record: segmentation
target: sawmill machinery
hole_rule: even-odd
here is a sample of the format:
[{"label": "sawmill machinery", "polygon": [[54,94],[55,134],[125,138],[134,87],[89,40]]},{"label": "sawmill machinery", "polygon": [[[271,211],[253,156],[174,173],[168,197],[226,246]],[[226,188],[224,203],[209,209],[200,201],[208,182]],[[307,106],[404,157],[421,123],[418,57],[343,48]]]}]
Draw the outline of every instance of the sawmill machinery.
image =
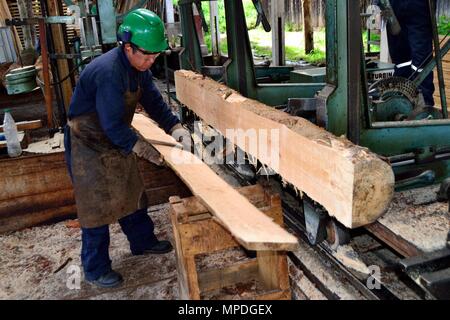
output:
[{"label": "sawmill machinery", "polygon": [[[63,126],[66,121],[66,115],[61,83],[71,78],[75,72],[80,73],[88,62],[94,58],[117,46],[117,27],[128,12],[148,4],[150,0],[141,0],[124,13],[117,12],[117,2],[110,0],[104,0],[95,2],[88,0],[77,1],[63,0],[68,10],[67,15],[55,16],[48,15],[47,5],[45,1],[40,1],[43,16],[6,20],[6,25],[11,26],[39,25],[39,41],[42,59],[43,79],[36,77],[37,71],[34,65],[22,67],[10,71],[5,77],[6,91],[11,95],[29,92],[37,88],[35,79],[39,82],[45,97],[47,112],[47,120],[50,131],[54,131],[53,116],[51,87],[54,87],[58,104],[59,116],[59,125]],[[51,25],[61,25],[72,26],[78,33],[74,38],[63,40],[70,42],[72,49],[69,53],[59,53],[55,50],[52,38]],[[60,59],[72,61],[73,67],[69,73],[60,78],[55,62]],[[53,77],[53,84],[48,76],[51,69]],[[19,56],[19,63],[23,64]]]},{"label": "sawmill machinery", "polygon": [[[428,63],[419,67],[424,72],[414,74],[410,79],[391,77],[369,82],[367,72],[367,66],[362,37],[362,23],[359,1],[326,0],[326,64],[324,76],[313,76],[307,84],[293,80],[291,67],[255,66],[243,8],[242,1],[224,0],[228,54],[220,57],[202,56],[193,18],[192,4],[199,6],[200,1],[179,0],[182,35],[182,49],[179,54],[180,68],[198,72],[222,82],[246,96],[295,115],[306,118],[337,136],[345,136],[354,143],[368,148],[390,163],[396,178],[395,190],[400,190],[442,183],[438,199],[447,201],[450,190],[450,120],[448,116],[445,92],[441,89],[441,108],[425,106],[419,86],[429,73],[437,67],[441,87],[444,86],[442,74],[442,57],[450,50],[450,40],[439,43],[435,18],[432,14],[435,51]],[[350,239],[348,230],[338,222],[330,218],[322,207],[306,196],[302,197],[305,228],[310,244],[317,244],[326,239],[336,248]],[[258,1],[254,1],[260,21],[267,21]],[[266,79],[284,80],[269,84]],[[270,26],[264,23],[265,30],[270,32]],[[439,278],[445,282],[449,277]],[[448,260],[448,251],[443,258]],[[390,16],[391,21],[395,21],[395,17]],[[398,27],[394,24],[391,29]]]},{"label": "sawmill machinery", "polygon": [[[199,72],[221,81],[245,96],[278,108],[284,108],[292,114],[305,117],[337,136],[345,135],[348,139],[356,144],[367,147],[390,162],[396,176],[396,188],[400,189],[422,185],[428,185],[439,182],[450,176],[450,123],[445,95],[441,101],[442,108],[425,106],[418,86],[423,80],[441,61],[450,48],[450,41],[446,41],[435,53],[436,58],[421,67],[423,71],[410,79],[391,77],[368,84],[362,37],[362,26],[359,2],[330,0],[326,2],[326,73],[325,82],[296,83],[291,82],[271,83],[261,83],[257,80],[263,74],[280,79],[288,72],[286,67],[255,67],[242,2],[225,0],[224,6],[227,25],[227,34],[228,56],[222,58],[224,64],[216,65],[210,63],[213,59],[202,56],[196,30],[193,21],[192,4],[200,1],[184,0],[179,2],[180,8],[183,49],[180,53],[180,67]],[[264,15],[263,11],[258,11],[258,15]],[[434,28],[436,33],[436,24],[434,20]],[[323,77],[317,77],[321,82]]]}]

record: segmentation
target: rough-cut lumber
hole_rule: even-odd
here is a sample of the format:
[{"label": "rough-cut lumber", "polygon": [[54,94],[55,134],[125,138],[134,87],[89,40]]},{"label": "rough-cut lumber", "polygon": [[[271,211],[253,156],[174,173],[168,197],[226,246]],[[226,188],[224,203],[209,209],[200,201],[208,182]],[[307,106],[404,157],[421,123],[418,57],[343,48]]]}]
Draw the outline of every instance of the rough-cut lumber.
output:
[{"label": "rough-cut lumber", "polygon": [[[72,185],[68,175],[63,152],[48,154],[42,154],[31,156],[22,156],[18,158],[7,158],[0,160],[0,234],[25,228],[30,227],[56,219],[60,219],[76,215],[76,208]],[[169,202],[169,196],[179,195],[184,197],[192,195],[189,190],[169,168],[161,168],[140,159],[139,168],[149,200],[149,205],[155,205]]]},{"label": "rough-cut lumber", "polygon": [[[266,145],[268,150],[277,150],[278,168],[272,167],[285,180],[325,207],[329,214],[335,217],[347,227],[353,228],[372,223],[384,213],[393,196],[394,176],[391,167],[368,150],[353,144],[343,137],[338,137],[300,117],[294,117],[256,101],[244,97],[235,91],[210,79],[186,70],[179,70],[175,75],[177,98],[207,123],[219,131],[239,147],[266,164],[274,165],[259,157],[260,153],[249,147],[247,141],[227,134],[227,129],[256,130],[272,130],[279,133],[274,139],[269,132],[263,142],[258,141],[257,145]],[[274,147],[278,144],[278,150]]]},{"label": "rough-cut lumber", "polygon": [[[214,173],[211,169],[192,154],[172,147],[160,145],[154,145],[164,158],[167,164],[202,202],[215,217],[219,223],[229,230],[239,243],[249,250],[295,250],[298,245],[297,239],[275,223],[255,207],[245,198]],[[175,141],[172,137],[166,134],[153,122],[143,115],[135,115],[132,125],[144,138],[169,142]],[[184,161],[180,161],[181,156]]]},{"label": "rough-cut lumber", "polygon": [[63,153],[58,153],[54,154],[33,156],[25,156],[18,158],[0,160],[0,186],[1,190],[0,195],[0,233],[17,230],[28,227],[54,219],[66,216],[75,215],[76,210],[71,183],[67,171]]}]

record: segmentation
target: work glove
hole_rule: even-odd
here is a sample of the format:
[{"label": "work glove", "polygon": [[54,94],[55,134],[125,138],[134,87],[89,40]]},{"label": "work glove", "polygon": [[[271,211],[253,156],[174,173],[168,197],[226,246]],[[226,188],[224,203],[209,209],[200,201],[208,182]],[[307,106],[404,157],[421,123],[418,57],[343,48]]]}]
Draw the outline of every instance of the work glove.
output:
[{"label": "work glove", "polygon": [[138,139],[132,150],[137,156],[142,158],[150,162],[156,164],[154,165],[163,166],[164,164],[164,160],[160,153],[149,143],[148,143],[141,138],[138,138]]},{"label": "work glove", "polygon": [[181,123],[178,123],[174,126],[173,126],[169,132],[175,140],[181,144],[183,146],[183,150],[186,151],[191,152],[192,148],[194,144],[192,137],[189,131],[184,127],[183,127]]}]

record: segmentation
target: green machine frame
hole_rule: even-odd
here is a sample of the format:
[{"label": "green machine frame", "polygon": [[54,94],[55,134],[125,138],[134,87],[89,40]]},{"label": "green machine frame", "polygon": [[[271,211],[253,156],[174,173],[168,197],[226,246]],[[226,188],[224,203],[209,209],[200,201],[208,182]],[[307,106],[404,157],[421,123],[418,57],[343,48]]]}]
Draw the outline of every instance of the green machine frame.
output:
[{"label": "green machine frame", "polygon": [[[180,53],[180,67],[202,73],[223,82],[245,96],[272,106],[287,105],[289,99],[308,99],[315,98],[316,110],[316,123],[337,136],[344,135],[353,142],[366,147],[389,160],[396,175],[397,187],[403,188],[436,183],[450,176],[450,122],[446,112],[442,112],[444,119],[407,120],[403,121],[379,121],[372,116],[373,104],[369,96],[364,54],[361,33],[362,28],[359,5],[353,1],[330,0],[326,1],[326,83],[258,83],[257,79],[261,74],[282,77],[287,71],[286,67],[262,68],[254,65],[242,0],[224,0],[227,29],[228,56],[222,60],[226,61],[220,66],[208,65],[204,62],[209,60],[202,56],[193,18],[192,5],[196,0],[183,0],[179,2],[183,37],[181,42],[184,49]],[[436,59],[432,59],[414,82],[418,85],[437,64]],[[440,53],[438,62],[450,49],[450,41],[446,42]]]}]

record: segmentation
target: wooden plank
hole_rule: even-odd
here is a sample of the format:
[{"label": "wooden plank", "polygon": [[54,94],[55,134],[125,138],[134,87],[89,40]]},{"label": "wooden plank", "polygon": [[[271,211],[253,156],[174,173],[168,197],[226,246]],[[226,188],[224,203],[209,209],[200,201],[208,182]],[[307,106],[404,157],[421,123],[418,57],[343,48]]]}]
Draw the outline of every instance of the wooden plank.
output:
[{"label": "wooden plank", "polygon": [[200,300],[200,291],[198,279],[198,274],[196,269],[195,258],[194,256],[185,256],[184,258],[186,271],[187,275],[187,279],[189,292],[189,299],[194,300]]},{"label": "wooden plank", "polygon": [[[265,207],[269,205],[265,198],[265,194],[264,190],[261,185],[257,184],[255,185],[247,186],[236,189],[239,193],[247,198],[252,204],[258,208]],[[195,215],[202,214],[208,212],[208,209],[195,197],[191,197],[187,198],[184,198],[181,200],[185,208],[189,215]],[[269,216],[273,218],[270,214]]]},{"label": "wooden plank", "polygon": [[237,263],[225,268],[221,269],[214,269],[201,272],[198,276],[199,281],[199,285],[201,292],[204,292],[219,289],[223,287],[235,284],[239,282],[244,283],[247,281],[253,280],[257,276],[258,270],[258,265],[256,259],[251,260]]},{"label": "wooden plank", "polygon": [[366,229],[375,236],[387,244],[397,252],[405,257],[410,257],[415,256],[421,254],[421,251],[400,236],[394,233],[379,222],[375,222],[375,223],[365,226]]},{"label": "wooden plank", "polygon": [[285,253],[281,252],[267,251],[258,251],[257,254],[258,265],[258,269],[259,275],[265,289],[268,290],[283,290],[289,288],[288,276],[286,272],[287,272],[287,262]]},{"label": "wooden plank", "polygon": [[76,213],[76,205],[66,205],[68,206],[49,208],[44,210],[36,211],[22,215],[18,217],[6,219],[0,219],[0,234],[7,232],[17,231],[26,228],[36,226],[36,225],[48,222],[54,219],[69,218],[74,217]]},{"label": "wooden plank", "polygon": [[19,219],[21,215],[43,210],[50,208],[56,208],[75,204],[75,202],[72,188],[69,189],[45,192],[33,195],[28,195],[0,201],[0,219],[15,217]]},{"label": "wooden plank", "polygon": [[230,233],[223,228],[222,226],[210,219],[201,221],[192,222],[188,224],[182,224],[178,225],[179,231],[183,236],[181,240],[181,244],[184,256],[191,255],[195,255],[223,250],[239,246]]},{"label": "wooden plank", "polygon": [[[174,234],[175,250],[177,258],[177,277],[179,286],[180,294],[180,299],[189,299],[189,294],[187,284],[188,286],[187,277],[188,277],[187,272],[184,266],[184,259],[183,252],[181,249],[181,236],[178,229],[174,227],[178,225],[177,217],[177,213],[171,208],[170,219],[171,219],[171,223],[174,228]],[[175,197],[171,197],[170,201],[173,202]]]},{"label": "wooden plank", "polygon": [[[42,126],[42,121],[40,120],[34,120],[32,121],[25,121],[17,122],[16,124],[18,132],[19,131],[29,130],[41,128]],[[3,132],[3,125],[1,125],[0,128],[0,132]]]},{"label": "wooden plank", "polygon": [[[0,195],[0,200],[5,200],[23,196],[29,196],[42,193],[68,189],[71,188],[71,182],[63,159],[59,159],[60,166],[55,168],[54,163],[52,167],[47,168],[43,167],[41,172],[28,173],[16,173],[13,168],[12,171],[2,171],[2,175],[0,177],[0,185],[5,186]],[[17,163],[18,166],[23,165],[19,160]],[[45,159],[42,159],[42,162],[49,162]]]},{"label": "wooden plank", "polygon": [[0,161],[0,184],[2,187],[0,194],[0,233],[18,230],[22,228],[29,227],[57,218],[76,214],[75,201],[73,195],[73,191],[70,179],[67,173],[66,165],[64,161],[64,153],[58,153],[35,156],[23,156],[18,158],[4,159]]},{"label": "wooden plank", "polygon": [[[231,232],[237,241],[246,248],[250,250],[295,250],[298,245],[297,239],[279,226],[252,205],[245,197],[241,195],[213,172],[210,168],[191,153],[175,148],[159,145],[154,145],[164,158],[166,163],[202,202],[216,218],[218,222]],[[137,114],[134,118],[132,125],[144,138],[170,142],[175,142],[173,138],[169,136],[151,120],[143,115]]]},{"label": "wooden plank", "polygon": [[[288,182],[325,207],[330,215],[335,217],[347,227],[354,228],[372,223],[385,212],[393,196],[394,184],[394,177],[391,167],[368,150],[353,144],[343,137],[337,137],[302,118],[294,117],[258,102],[244,97],[227,87],[190,71],[180,70],[175,73],[177,97],[184,104],[193,111],[208,124],[212,126],[241,148],[264,163],[270,166]],[[255,148],[251,148],[248,139],[236,139],[237,128],[243,132],[256,131],[254,140],[256,146],[262,145],[276,154],[270,158]],[[258,134],[267,134],[260,138]]]}]

